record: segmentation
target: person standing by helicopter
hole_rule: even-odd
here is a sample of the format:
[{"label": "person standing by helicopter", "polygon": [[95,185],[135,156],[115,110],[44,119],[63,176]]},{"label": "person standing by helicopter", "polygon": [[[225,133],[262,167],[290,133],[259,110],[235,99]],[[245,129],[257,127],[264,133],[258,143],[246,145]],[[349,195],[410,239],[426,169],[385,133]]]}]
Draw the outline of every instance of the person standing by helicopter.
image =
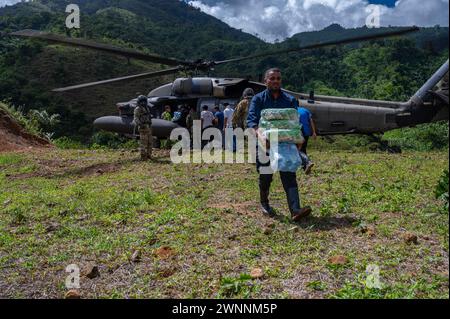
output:
[{"label": "person standing by helicopter", "polygon": [[298,111],[300,122],[302,126],[302,133],[305,139],[305,141],[302,147],[301,151],[307,154],[307,150],[308,142],[309,138],[312,137],[315,139],[317,138],[316,127],[315,123],[312,117],[312,113],[307,109],[303,107],[298,107]]},{"label": "person standing by helicopter", "polygon": [[196,109],[197,109],[195,105],[191,105],[190,109],[185,121],[186,123],[186,127],[189,131],[190,135],[190,145],[192,149],[194,146],[193,133],[194,125],[194,121],[196,121],[200,120],[200,118],[198,114]]},{"label": "person standing by helicopter", "polygon": [[302,158],[303,163],[302,165],[304,170],[306,174],[310,173],[312,168],[315,164],[311,161],[310,161],[307,153],[307,149],[309,138],[312,137],[315,139],[317,138],[316,127],[315,123],[312,117],[312,113],[307,109],[303,107],[299,107],[298,110],[300,124],[302,128],[302,133],[304,138],[304,142],[301,147],[300,151],[300,155]]},{"label": "person standing by helicopter", "polygon": [[[161,120],[162,119],[166,121],[172,121],[171,107],[170,105],[166,105],[164,109],[164,111],[161,116]],[[164,149],[168,149],[171,144],[171,142],[169,138],[165,139],[166,140],[161,141],[161,148]]]},{"label": "person standing by helicopter", "polygon": [[175,112],[172,121],[182,127],[187,128],[187,118],[190,112],[189,109],[188,105],[183,104],[178,106],[178,111]]},{"label": "person standing by helicopter", "polygon": [[[231,151],[236,152],[236,138],[233,133],[233,126],[232,122],[234,110],[229,103],[224,103],[225,109],[223,112],[224,114],[224,126],[223,130],[225,135],[225,149]],[[229,138],[227,140],[227,136],[228,134]]]},{"label": "person standing by helicopter", "polygon": [[216,128],[220,130],[222,137],[222,148],[223,150],[225,145],[224,126],[224,113],[221,111],[219,106],[215,106],[214,111],[214,123]]},{"label": "person standing by helicopter", "polygon": [[254,92],[252,88],[246,88],[243,93],[242,99],[237,106],[233,114],[232,122],[234,130],[236,128],[240,128],[244,130],[246,129],[246,123],[250,102],[254,95]]},{"label": "person standing by helicopter", "polygon": [[143,95],[140,95],[137,100],[137,105],[134,111],[134,118],[135,126],[139,129],[140,143],[140,152],[141,160],[145,161],[151,159],[152,155],[153,140],[152,131],[152,117],[147,97]]},{"label": "person standing by helicopter", "polygon": [[170,105],[166,105],[165,107],[165,111],[162,113],[161,117],[163,120],[170,121],[172,120],[171,108]]}]

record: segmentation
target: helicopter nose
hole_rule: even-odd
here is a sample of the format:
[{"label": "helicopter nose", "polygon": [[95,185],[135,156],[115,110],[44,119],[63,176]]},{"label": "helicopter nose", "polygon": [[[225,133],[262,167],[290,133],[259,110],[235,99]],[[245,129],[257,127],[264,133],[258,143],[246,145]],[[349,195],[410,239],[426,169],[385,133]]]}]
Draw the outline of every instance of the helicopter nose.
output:
[{"label": "helicopter nose", "polygon": [[134,123],[131,118],[125,118],[114,116],[103,117],[99,118],[94,121],[94,126],[96,129],[125,134],[133,134]]},{"label": "helicopter nose", "polygon": [[[135,133],[134,129],[135,125],[132,117],[107,116],[99,118],[94,121],[94,126],[96,129],[123,134],[129,134],[131,135]],[[152,130],[153,136],[160,138],[165,138],[169,137],[173,129],[180,127],[172,122],[159,119],[153,119],[152,122]]]}]

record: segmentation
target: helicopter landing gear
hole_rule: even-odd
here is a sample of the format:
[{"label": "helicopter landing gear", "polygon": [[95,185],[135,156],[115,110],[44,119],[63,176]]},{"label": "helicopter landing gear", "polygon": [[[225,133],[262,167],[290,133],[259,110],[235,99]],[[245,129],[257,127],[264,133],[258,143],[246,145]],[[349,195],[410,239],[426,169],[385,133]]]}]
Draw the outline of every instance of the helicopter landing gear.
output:
[{"label": "helicopter landing gear", "polygon": [[161,147],[161,140],[159,138],[155,137],[153,139],[153,148],[160,149]]},{"label": "helicopter landing gear", "polygon": [[369,135],[368,135],[372,142],[377,144],[377,149],[381,150],[382,151],[386,151],[391,154],[398,154],[402,153],[402,150],[400,146],[396,146],[396,145],[393,146],[389,145],[389,142],[381,139],[381,136],[371,134]]}]

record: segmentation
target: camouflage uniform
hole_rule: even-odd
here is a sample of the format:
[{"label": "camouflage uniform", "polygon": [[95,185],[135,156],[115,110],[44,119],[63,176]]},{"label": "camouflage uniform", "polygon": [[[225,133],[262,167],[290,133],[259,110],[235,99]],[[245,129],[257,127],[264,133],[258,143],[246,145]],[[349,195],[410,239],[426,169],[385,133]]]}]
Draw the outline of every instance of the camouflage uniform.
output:
[{"label": "camouflage uniform", "polygon": [[254,91],[250,88],[246,88],[243,93],[241,102],[238,104],[233,114],[232,122],[233,128],[241,128],[245,130],[247,126],[247,119],[249,108],[250,101],[251,101],[254,95]]},{"label": "camouflage uniform", "polygon": [[186,119],[186,125],[188,129],[192,136],[193,130],[193,124],[195,120],[200,120],[198,113],[191,109]]},{"label": "camouflage uniform", "polygon": [[151,117],[150,109],[148,105],[142,105],[138,104],[134,111],[134,119],[137,129],[138,127],[140,138],[140,149],[141,159],[144,160],[151,159],[152,153],[153,142],[152,129],[152,121]]},{"label": "camouflage uniform", "polygon": [[233,115],[232,121],[233,127],[234,128],[241,128],[245,131],[248,112],[249,103],[249,99],[243,99],[237,106]]}]

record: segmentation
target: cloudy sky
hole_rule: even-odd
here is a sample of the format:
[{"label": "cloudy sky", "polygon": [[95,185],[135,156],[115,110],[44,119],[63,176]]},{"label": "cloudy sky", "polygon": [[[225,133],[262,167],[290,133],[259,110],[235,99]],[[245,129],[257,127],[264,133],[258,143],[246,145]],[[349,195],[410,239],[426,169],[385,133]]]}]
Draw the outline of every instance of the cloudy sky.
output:
[{"label": "cloudy sky", "polygon": [[[382,26],[392,25],[399,26],[411,25],[426,26],[433,26],[437,24],[444,26],[449,26],[449,0],[249,0],[245,1],[239,0],[182,0],[200,9],[204,12],[214,16],[233,27],[258,36],[268,41],[281,40],[296,33],[307,31],[319,30],[333,23],[338,23],[345,27],[356,27],[365,25],[367,17],[378,10],[380,14],[379,21]],[[0,0],[0,6],[20,2],[17,0]]]},{"label": "cloudy sky", "polygon": [[380,13],[379,19],[381,26],[394,25],[399,26],[404,25],[433,26],[437,24],[444,26],[449,26],[449,17],[448,12],[449,0],[380,0],[376,1],[358,0],[249,0],[245,1],[237,0],[188,0],[187,2],[205,12],[218,18],[234,27],[259,36],[269,41],[280,40],[299,32],[317,30],[322,29],[332,23],[337,23],[346,27],[356,27],[365,25],[367,17],[378,9]]},{"label": "cloudy sky", "polygon": [[16,3],[21,1],[13,0],[0,0],[0,7],[7,5],[10,5]]}]

